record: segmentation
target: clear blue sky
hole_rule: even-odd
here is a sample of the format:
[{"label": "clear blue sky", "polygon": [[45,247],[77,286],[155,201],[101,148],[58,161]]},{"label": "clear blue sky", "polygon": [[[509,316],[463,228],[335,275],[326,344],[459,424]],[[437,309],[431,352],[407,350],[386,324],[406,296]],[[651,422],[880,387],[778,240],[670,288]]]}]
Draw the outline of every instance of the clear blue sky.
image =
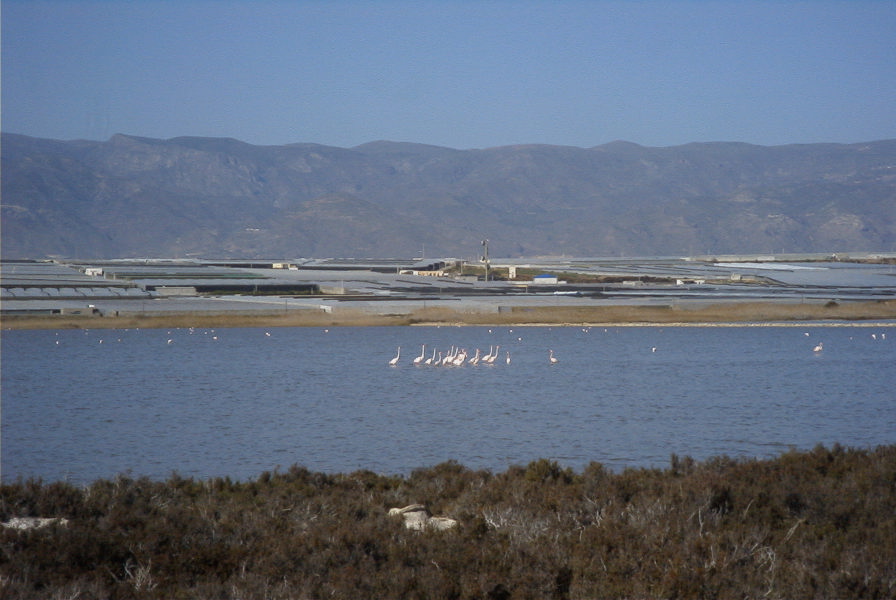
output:
[{"label": "clear blue sky", "polygon": [[49,138],[105,140],[116,132],[164,139],[184,135],[230,137],[256,144],[311,142],[348,147],[379,139],[425,143],[464,149],[524,143],[544,143],[588,147],[620,139],[655,147],[699,141],[740,141],[766,145],[818,142],[857,142],[896,137],[896,1],[577,1],[226,1],[170,0],[166,1],[4,0],[2,4],[2,131]]}]

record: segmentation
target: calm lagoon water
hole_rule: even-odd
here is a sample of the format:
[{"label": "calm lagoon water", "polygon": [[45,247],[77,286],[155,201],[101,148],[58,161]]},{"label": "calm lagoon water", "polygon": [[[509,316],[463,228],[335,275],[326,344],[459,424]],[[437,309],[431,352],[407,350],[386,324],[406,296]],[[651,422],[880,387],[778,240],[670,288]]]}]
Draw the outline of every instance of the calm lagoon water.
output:
[{"label": "calm lagoon water", "polygon": [[[347,472],[364,469],[397,475],[452,459],[468,467],[497,470],[545,457],[578,470],[595,460],[613,469],[668,466],[671,453],[702,459],[718,455],[772,457],[790,448],[809,449],[817,444],[865,447],[896,443],[896,328],[804,325],[735,327],[426,327],[13,331],[2,333],[2,480],[33,477],[84,483],[123,474],[163,479],[169,476],[256,478],[261,472],[300,464],[314,471]],[[500,357],[492,366],[430,367],[412,365],[422,346],[444,352],[454,345],[473,351],[500,344]],[[387,365],[400,345],[402,358],[395,368]],[[548,351],[553,349],[560,363],[549,364]],[[811,350],[823,341],[823,352]]]}]

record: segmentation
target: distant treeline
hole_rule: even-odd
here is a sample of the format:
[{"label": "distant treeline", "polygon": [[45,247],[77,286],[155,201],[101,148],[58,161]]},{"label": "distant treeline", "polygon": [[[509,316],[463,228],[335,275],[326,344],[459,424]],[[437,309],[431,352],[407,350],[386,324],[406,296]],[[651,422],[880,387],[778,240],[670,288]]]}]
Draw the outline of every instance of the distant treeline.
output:
[{"label": "distant treeline", "polygon": [[[222,478],[199,480],[173,475],[165,482],[122,476],[84,486],[26,479],[0,486],[0,598],[206,598],[210,599],[415,598],[449,599],[570,598],[896,598],[896,446],[862,449],[818,447],[808,452],[790,451],[773,460],[715,458],[702,462],[673,455],[667,469],[627,469],[617,474],[594,462],[578,473],[546,458],[496,474],[448,462],[396,477],[361,471],[348,474],[313,473],[298,465],[243,482]],[[407,529],[389,508],[424,503],[433,514],[456,519],[457,527],[444,531]]]}]

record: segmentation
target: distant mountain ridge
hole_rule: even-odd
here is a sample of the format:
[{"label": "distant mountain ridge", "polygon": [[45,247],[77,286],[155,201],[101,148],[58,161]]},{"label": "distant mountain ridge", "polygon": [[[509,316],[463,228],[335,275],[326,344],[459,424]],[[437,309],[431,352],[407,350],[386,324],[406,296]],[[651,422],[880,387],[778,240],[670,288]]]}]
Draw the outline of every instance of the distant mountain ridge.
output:
[{"label": "distant mountain ridge", "polygon": [[106,142],[49,140],[6,133],[2,134],[2,256],[6,258],[79,257],[341,257],[478,256],[481,240],[488,238],[493,256],[577,255],[582,256],[623,256],[896,250],[896,139],[854,144],[810,144],[767,147],[738,143],[696,143],[658,149],[620,141],[589,148],[529,144],[466,151],[421,144],[378,141],[348,149],[305,143],[260,147],[232,139],[184,137],[162,140],[116,134]]}]

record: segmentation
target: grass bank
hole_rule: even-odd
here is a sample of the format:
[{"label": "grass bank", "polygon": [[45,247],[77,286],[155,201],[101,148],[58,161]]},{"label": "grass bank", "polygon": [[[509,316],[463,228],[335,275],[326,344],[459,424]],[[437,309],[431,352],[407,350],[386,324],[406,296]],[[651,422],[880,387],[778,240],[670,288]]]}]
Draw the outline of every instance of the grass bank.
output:
[{"label": "grass bank", "polygon": [[[24,515],[67,519],[29,530],[0,528],[0,596],[7,599],[42,598],[356,599],[365,598],[498,599],[672,598],[893,598],[896,586],[896,446],[852,450],[837,446],[784,454],[774,460],[737,460],[721,457],[702,462],[673,456],[667,469],[629,469],[615,474],[594,462],[578,473],[545,459],[497,473],[470,470],[454,461],[418,470],[405,477],[379,475],[366,471],[343,474],[314,473],[298,466],[243,482],[222,478],[200,481],[172,475],[166,482],[120,477],[79,487],[60,482],[20,481],[0,486],[0,516],[4,521]],[[436,514],[455,518],[460,525],[448,531],[411,531],[388,513],[388,508],[423,502]]]},{"label": "grass bank", "polygon": [[500,312],[486,312],[462,308],[427,308],[399,314],[383,314],[348,308],[337,309],[332,312],[309,310],[272,313],[248,312],[219,314],[183,313],[144,316],[137,314],[112,317],[59,315],[47,316],[4,316],[0,324],[5,329],[128,328],[189,327],[304,327],[414,325],[477,325],[580,324],[593,325],[639,323],[649,324],[802,321],[896,319],[896,300],[884,301],[837,303],[737,302],[713,304],[678,304],[666,306],[645,306],[631,305],[510,307]]}]

